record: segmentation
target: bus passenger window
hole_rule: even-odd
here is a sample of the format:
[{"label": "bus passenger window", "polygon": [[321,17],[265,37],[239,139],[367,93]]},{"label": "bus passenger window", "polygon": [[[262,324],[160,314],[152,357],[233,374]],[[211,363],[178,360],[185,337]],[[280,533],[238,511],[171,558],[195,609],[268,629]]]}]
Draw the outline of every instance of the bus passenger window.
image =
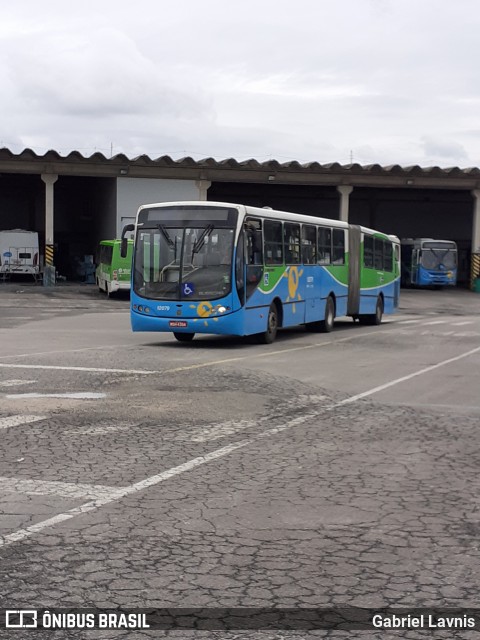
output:
[{"label": "bus passenger window", "polygon": [[368,268],[373,268],[374,264],[373,257],[373,248],[374,250],[373,241],[373,237],[365,235],[364,238],[364,266]]},{"label": "bus passenger window", "polygon": [[266,220],[264,226],[265,259],[265,264],[283,264],[283,246],[282,227],[282,223]]},{"label": "bus passenger window", "polygon": [[327,265],[331,263],[331,241],[332,239],[331,228],[319,227],[318,230],[318,263]]},{"label": "bus passenger window", "polygon": [[247,265],[263,265],[263,244],[262,239],[261,224],[260,220],[252,219],[248,219],[246,224],[247,260]]},{"label": "bus passenger window", "polygon": [[333,264],[339,265],[345,263],[345,232],[341,229],[333,229]]},{"label": "bus passenger window", "polygon": [[384,240],[378,238],[374,238],[374,265],[375,269],[379,270],[383,270],[384,267],[383,262]]},{"label": "bus passenger window", "polygon": [[302,230],[302,259],[304,264],[316,264],[317,260],[316,241],[316,227],[309,225],[303,225]]},{"label": "bus passenger window", "polygon": [[285,264],[300,264],[300,225],[288,223],[284,223],[284,242]]},{"label": "bus passenger window", "polygon": [[393,272],[393,250],[392,243],[388,241],[385,241],[384,246],[384,270],[389,272]]}]

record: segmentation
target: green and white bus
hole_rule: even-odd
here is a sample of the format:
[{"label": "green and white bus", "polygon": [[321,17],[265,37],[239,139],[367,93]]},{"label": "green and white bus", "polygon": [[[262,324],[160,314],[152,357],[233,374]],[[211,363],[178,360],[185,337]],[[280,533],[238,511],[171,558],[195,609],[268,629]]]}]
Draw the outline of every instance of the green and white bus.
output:
[{"label": "green and white bus", "polygon": [[121,251],[121,240],[116,239],[114,240],[105,240],[101,241],[97,249],[96,264],[96,283],[100,291],[104,291],[108,295],[120,291],[129,291],[131,287],[131,273],[133,250],[134,245],[133,240],[128,240],[126,256],[122,258]]},{"label": "green and white bus", "polygon": [[[131,323],[134,331],[172,332],[177,340],[184,342],[192,339],[195,333],[246,335],[258,334],[260,340],[269,344],[274,340],[279,327],[303,325],[310,331],[331,331],[336,317],[349,316],[366,324],[380,324],[384,313],[393,313],[398,306],[400,285],[400,243],[397,237],[341,221],[242,205],[204,201],[163,203],[140,206],[135,225],[125,226],[122,236],[135,229],[135,244],[131,300]],[[125,238],[121,251],[127,251]]]}]

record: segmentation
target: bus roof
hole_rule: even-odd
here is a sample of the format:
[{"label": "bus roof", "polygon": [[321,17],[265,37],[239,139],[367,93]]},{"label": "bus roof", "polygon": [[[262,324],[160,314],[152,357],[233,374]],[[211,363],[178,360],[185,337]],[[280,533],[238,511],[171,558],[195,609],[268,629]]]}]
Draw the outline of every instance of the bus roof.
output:
[{"label": "bus roof", "polygon": [[[350,226],[348,222],[328,218],[324,218],[312,215],[293,213],[280,210],[275,210],[268,207],[257,207],[235,203],[231,203],[211,201],[177,201],[173,202],[166,202],[147,204],[141,206],[138,211],[153,208],[161,208],[173,206],[185,206],[224,207],[234,208],[247,215],[252,215],[265,218],[280,219],[285,221],[298,222],[308,224],[324,224],[333,227],[346,229]],[[393,235],[366,227],[360,226],[362,232],[382,235],[394,242],[401,242],[397,236]]]},{"label": "bus roof", "polygon": [[456,244],[455,241],[451,240],[440,239],[425,237],[419,238],[405,238],[401,240],[401,243],[406,245],[411,244],[421,244],[425,242],[431,242],[451,244]]}]

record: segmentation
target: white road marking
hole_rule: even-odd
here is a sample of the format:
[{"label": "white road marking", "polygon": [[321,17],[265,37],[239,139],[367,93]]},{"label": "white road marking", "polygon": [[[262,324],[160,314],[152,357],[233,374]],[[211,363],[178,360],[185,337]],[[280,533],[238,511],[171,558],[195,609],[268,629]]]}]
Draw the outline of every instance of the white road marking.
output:
[{"label": "white road marking", "polygon": [[462,326],[470,324],[472,324],[475,322],[472,320],[468,321],[457,322],[451,323],[453,327],[454,326]]},{"label": "white road marking", "polygon": [[[281,425],[267,430],[256,436],[226,446],[155,475],[129,486],[106,491],[103,497],[95,499],[48,519],[6,535],[0,538],[0,547],[9,545],[26,539],[46,529],[81,515],[97,510],[101,507],[165,481],[173,477],[184,473],[209,462],[226,456],[233,452],[253,444],[261,439],[273,436],[285,430],[302,424],[311,419],[318,419],[318,411],[293,419]],[[325,409],[333,409],[340,406],[351,403],[403,382],[474,354],[480,352],[480,347],[438,363],[351,397]]]},{"label": "white road marking", "polygon": [[52,495],[69,498],[80,498],[101,499],[111,494],[117,487],[99,485],[95,485],[76,483],[23,479],[7,477],[0,477],[0,485],[1,491],[10,493],[15,492],[30,495]]},{"label": "white road marking", "polygon": [[132,429],[136,426],[134,423],[117,423],[116,424],[106,423],[100,423],[93,425],[69,429],[64,432],[67,435],[81,436],[100,435],[106,435],[120,431]]},{"label": "white road marking", "polygon": [[85,367],[71,366],[45,365],[23,364],[0,363],[0,368],[36,369],[45,370],[77,371],[100,373],[113,373],[143,375],[149,375],[162,373],[161,371],[124,369],[106,368]]},{"label": "white road marking", "polygon": [[436,321],[425,322],[424,321],[423,326],[428,326],[433,325],[444,324],[448,321],[444,320],[434,320]]},{"label": "white road marking", "polygon": [[46,416],[32,415],[20,415],[22,414],[1,418],[0,419],[0,429],[9,428],[9,427],[18,426],[44,420],[46,419]]},{"label": "white road marking", "polygon": [[125,348],[125,345],[120,344],[118,345],[111,345],[91,347],[79,348],[75,349],[55,350],[40,352],[34,352],[0,356],[2,360],[6,359],[35,356],[50,355],[52,354],[75,353],[87,351],[90,351]]},{"label": "white road marking", "polygon": [[87,392],[74,392],[70,393],[28,393],[10,394],[6,395],[6,399],[30,399],[47,398],[70,399],[99,399],[107,397],[105,393]]},{"label": "white road marking", "polygon": [[0,387],[7,387],[20,386],[37,382],[36,380],[28,380],[14,379],[10,379],[12,380],[8,380],[2,381],[0,383]]},{"label": "white road marking", "polygon": [[172,468],[126,487],[113,489],[100,498],[88,502],[33,525],[0,537],[0,547],[24,540],[39,532],[76,517],[96,510],[101,507],[148,488],[154,486],[171,478],[182,474],[214,460],[220,459],[261,439],[273,436],[285,430],[299,425],[315,417],[317,413],[312,413],[292,419],[283,424],[268,430],[254,437],[231,444]]},{"label": "white road marking", "polygon": [[318,343],[312,343],[305,345],[277,350],[273,351],[271,350],[254,353],[249,352],[247,355],[240,356],[190,365],[174,368],[152,373],[159,373],[163,374],[180,372],[222,364],[227,364],[231,362],[261,358],[265,358],[291,352],[307,350],[315,348],[321,348],[334,345],[340,343],[361,339],[377,334],[379,329],[370,331],[363,331],[354,335],[342,338],[333,339]]},{"label": "white road marking", "polygon": [[367,397],[391,387],[409,380],[434,370],[470,356],[476,353],[480,352],[480,347],[478,347],[462,354],[445,360],[433,365],[424,368],[408,375],[396,379],[392,381],[346,399],[335,404],[330,409],[340,406],[352,403],[360,399]]},{"label": "white road marking", "polygon": [[409,324],[418,323],[422,321],[422,319],[412,319],[408,320],[400,320],[399,323],[404,324]]},{"label": "white road marking", "polygon": [[248,428],[258,426],[259,421],[247,420],[236,421],[232,420],[227,422],[211,425],[193,430],[193,435],[188,433],[183,436],[179,436],[178,439],[186,439],[192,442],[201,442],[210,441],[229,436]]}]

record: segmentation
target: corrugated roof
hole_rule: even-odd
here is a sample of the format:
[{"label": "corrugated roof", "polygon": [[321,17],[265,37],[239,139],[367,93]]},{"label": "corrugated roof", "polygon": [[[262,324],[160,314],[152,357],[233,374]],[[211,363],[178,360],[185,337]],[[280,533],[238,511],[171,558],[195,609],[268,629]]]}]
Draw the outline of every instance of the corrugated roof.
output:
[{"label": "corrugated roof", "polygon": [[331,173],[348,175],[381,176],[448,178],[475,177],[480,175],[480,169],[476,167],[466,168],[455,167],[443,168],[438,166],[422,167],[418,165],[402,166],[398,164],[385,166],[379,164],[361,165],[357,163],[342,165],[337,162],[322,164],[315,162],[300,163],[296,160],[281,163],[274,159],[262,162],[255,159],[239,161],[233,158],[218,160],[210,157],[195,161],[192,157],[186,157],[176,160],[167,155],[152,159],[147,155],[142,155],[130,158],[123,154],[117,154],[109,158],[99,152],[86,156],[75,150],[64,156],[54,150],[50,150],[41,155],[28,148],[17,155],[7,148],[0,148],[0,161],[10,161],[73,164],[101,164],[107,166],[116,166],[123,165],[153,168],[157,167],[211,169],[225,169],[266,171],[327,174]]}]

